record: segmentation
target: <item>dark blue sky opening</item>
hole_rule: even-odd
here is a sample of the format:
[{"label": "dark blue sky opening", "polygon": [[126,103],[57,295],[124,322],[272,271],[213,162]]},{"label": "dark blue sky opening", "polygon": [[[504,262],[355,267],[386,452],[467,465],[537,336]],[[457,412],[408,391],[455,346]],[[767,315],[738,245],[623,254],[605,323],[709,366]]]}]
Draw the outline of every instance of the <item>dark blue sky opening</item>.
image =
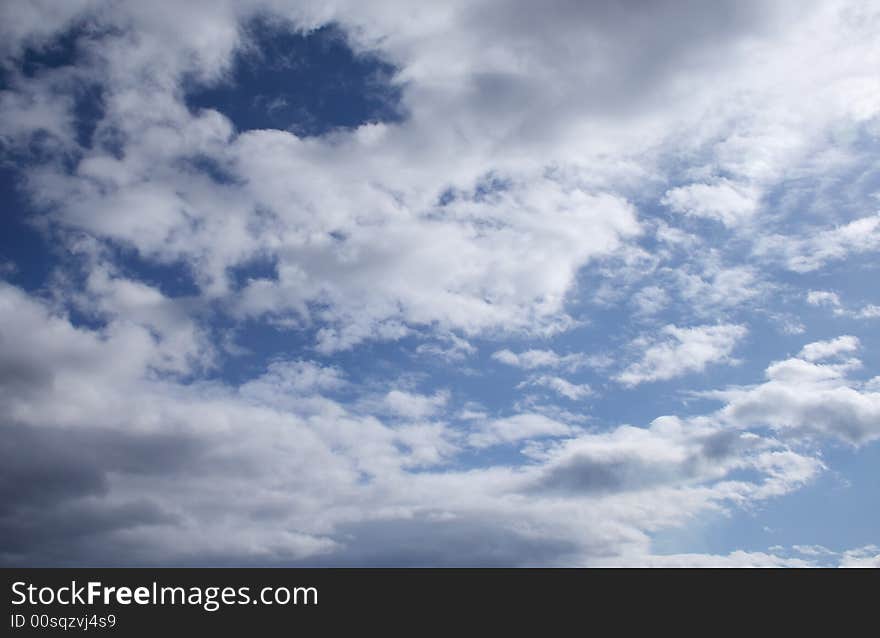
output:
[{"label": "dark blue sky opening", "polygon": [[250,21],[245,29],[245,43],[235,56],[230,77],[219,85],[201,86],[191,82],[185,97],[191,109],[210,108],[224,113],[240,132],[255,129],[275,129],[288,130],[300,136],[316,136],[338,129],[353,128],[368,122],[394,122],[402,119],[400,86],[393,83],[395,68],[375,55],[355,53],[348,45],[344,34],[338,26],[328,25],[307,33],[294,32],[287,26],[265,19]]},{"label": "dark blue sky opening", "polygon": [[3,231],[0,235],[0,277],[29,290],[33,290],[42,286],[56,261],[54,255],[41,233],[30,221],[28,216],[29,208],[26,195],[23,191],[20,172],[7,160],[0,163],[0,219],[2,219]]}]

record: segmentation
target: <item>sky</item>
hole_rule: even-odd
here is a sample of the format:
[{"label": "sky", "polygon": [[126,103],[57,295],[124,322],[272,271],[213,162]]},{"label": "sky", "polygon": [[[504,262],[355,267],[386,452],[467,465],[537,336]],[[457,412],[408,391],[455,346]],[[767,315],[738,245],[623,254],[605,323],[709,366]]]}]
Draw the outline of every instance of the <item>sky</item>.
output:
[{"label": "sky", "polygon": [[0,6],[0,564],[35,566],[880,566],[880,153],[880,7],[873,1],[481,0],[417,3],[398,0],[21,1]]}]

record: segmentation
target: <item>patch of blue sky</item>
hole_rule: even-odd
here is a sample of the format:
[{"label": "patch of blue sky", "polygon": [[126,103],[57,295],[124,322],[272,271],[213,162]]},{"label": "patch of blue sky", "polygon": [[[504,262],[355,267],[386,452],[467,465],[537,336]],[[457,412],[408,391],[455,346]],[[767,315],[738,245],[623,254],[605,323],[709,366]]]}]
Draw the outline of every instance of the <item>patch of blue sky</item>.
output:
[{"label": "patch of blue sky", "polygon": [[3,231],[0,235],[0,277],[29,291],[36,290],[44,285],[57,259],[56,255],[46,240],[43,232],[34,225],[29,201],[22,189],[22,175],[18,168],[3,161],[0,165],[0,215],[2,215]]},{"label": "patch of blue sky", "polygon": [[191,109],[207,108],[216,109],[228,117],[239,132],[257,129],[274,129],[287,130],[303,137],[325,134],[335,129],[353,128],[368,122],[393,122],[402,119],[400,87],[394,83],[394,67],[371,53],[356,53],[347,43],[345,32],[330,24],[308,32],[292,31],[288,25],[262,18],[249,21],[244,31],[247,44],[236,53],[230,74],[221,81],[211,86],[200,85],[191,80],[186,89],[186,102]]},{"label": "patch of blue sky", "polygon": [[724,554],[737,550],[764,552],[775,546],[789,548],[795,545],[819,545],[836,552],[877,543],[877,530],[880,526],[880,507],[878,501],[880,482],[876,469],[880,463],[880,447],[873,444],[857,450],[837,444],[823,449],[823,460],[831,469],[821,474],[812,482],[788,494],[745,508],[729,508],[723,513],[705,516],[683,527],[659,532],[653,538],[653,550],[662,554],[697,552]]}]

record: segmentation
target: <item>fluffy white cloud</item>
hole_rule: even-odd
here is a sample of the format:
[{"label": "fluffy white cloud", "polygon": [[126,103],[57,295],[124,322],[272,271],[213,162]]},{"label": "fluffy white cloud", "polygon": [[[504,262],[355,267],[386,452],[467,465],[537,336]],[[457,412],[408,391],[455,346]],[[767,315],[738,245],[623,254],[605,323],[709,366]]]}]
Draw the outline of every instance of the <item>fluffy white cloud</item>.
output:
[{"label": "fluffy white cloud", "polygon": [[[233,297],[225,303],[237,317],[268,317],[286,325],[327,324],[317,337],[322,352],[348,348],[365,339],[394,339],[410,333],[406,326],[434,325],[471,334],[488,330],[552,331],[571,324],[563,311],[579,269],[637,237],[642,230],[626,194],[657,183],[657,160],[672,147],[708,156],[705,167],[703,181],[667,190],[666,201],[675,208],[732,222],[752,214],[755,188],[785,177],[788,166],[806,161],[833,121],[862,122],[876,114],[873,34],[847,3],[801,7],[786,3],[726,3],[711,11],[669,1],[635,13],[590,2],[537,12],[526,2],[455,3],[422,11],[416,23],[394,4],[244,2],[183,9],[168,3],[148,12],[134,3],[81,3],[55,13],[39,3],[6,22],[7,50],[16,55],[25,44],[40,46],[54,33],[83,17],[96,28],[82,36],[89,65],[60,71],[67,79],[94,82],[107,88],[96,137],[112,135],[124,146],[117,156],[96,145],[72,170],[36,170],[28,182],[32,196],[53,207],[53,216],[61,225],[134,246],[143,256],[164,261],[183,259],[193,267],[204,295]],[[308,29],[334,20],[347,30],[354,48],[376,50],[397,66],[407,119],[399,124],[371,124],[324,139],[302,139],[282,129],[235,133],[224,116],[212,110],[192,113],[181,101],[184,80],[213,81],[227,73],[235,47],[246,46],[239,22],[259,13]],[[43,129],[68,148],[77,147],[68,123],[73,106],[60,101],[35,124],[19,123],[14,113],[38,113],[40,96],[52,95],[49,79],[16,77],[5,97],[4,119],[14,131]],[[788,260],[798,269],[870,245],[861,226],[839,229],[816,257],[811,244]],[[229,279],[229,270],[266,254],[278,259],[278,279],[255,279],[238,291]],[[197,169],[180,169],[188,157],[209,157],[234,178],[221,186]],[[509,185],[485,198],[474,195],[488,174]],[[456,194],[444,207],[435,203],[444,191]],[[811,95],[810,105],[792,96]],[[705,81],[723,75],[725,83]]]},{"label": "fluffy white cloud", "polygon": [[745,326],[732,324],[721,324],[683,328],[673,325],[667,325],[661,330],[662,337],[655,339],[643,337],[634,342],[633,346],[643,351],[640,360],[633,363],[614,378],[626,386],[634,386],[642,383],[670,379],[689,373],[703,370],[709,364],[723,362],[731,363],[730,356],[735,346],[747,333]]},{"label": "fluffy white cloud", "polygon": [[843,552],[839,564],[842,567],[851,567],[880,568],[880,547],[873,545],[869,545],[864,547],[850,550]]},{"label": "fluffy white cloud", "polygon": [[270,364],[262,375],[243,384],[238,390],[241,396],[261,403],[294,410],[302,407],[303,398],[313,394],[330,392],[344,387],[347,383],[339,369],[331,367],[323,367],[309,361],[275,361]]},{"label": "fluffy white cloud", "polygon": [[747,187],[737,186],[724,178],[713,184],[693,184],[668,190],[662,201],[675,212],[718,220],[728,226],[733,226],[750,218],[756,213],[759,203],[757,193]]},{"label": "fluffy white cloud", "polygon": [[392,390],[386,394],[383,400],[385,405],[392,414],[406,418],[419,419],[434,415],[446,404],[449,398],[448,393],[440,392],[430,396],[421,395],[399,390]]},{"label": "fluffy white cloud", "polygon": [[850,335],[845,335],[832,340],[815,342],[806,345],[801,351],[798,356],[803,359],[813,362],[835,357],[839,355],[856,351],[860,346],[859,340],[855,337]]},{"label": "fluffy white cloud", "polygon": [[794,438],[834,437],[854,445],[861,445],[880,437],[880,394],[872,386],[848,378],[847,373],[859,367],[861,363],[855,359],[848,359],[835,364],[823,361],[851,353],[859,347],[858,340],[850,336],[843,336],[833,340],[807,344],[797,357],[775,362],[766,369],[766,382],[750,387],[731,388],[710,394],[727,402],[717,415],[719,419],[739,427],[769,426],[781,435]]}]

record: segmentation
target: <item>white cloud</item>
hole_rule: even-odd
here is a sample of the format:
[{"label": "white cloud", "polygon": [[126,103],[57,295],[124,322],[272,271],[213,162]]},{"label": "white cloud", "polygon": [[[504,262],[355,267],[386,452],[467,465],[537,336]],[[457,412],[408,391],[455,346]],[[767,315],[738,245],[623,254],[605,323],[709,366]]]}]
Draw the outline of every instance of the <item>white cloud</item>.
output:
[{"label": "white cloud", "polygon": [[728,226],[734,226],[752,217],[758,210],[759,198],[754,189],[735,184],[724,178],[713,184],[692,184],[668,190],[662,201],[675,212],[717,220]]},{"label": "white cloud", "polygon": [[872,304],[868,304],[857,310],[848,308],[843,305],[837,293],[830,291],[811,291],[808,292],[807,301],[810,305],[829,307],[833,310],[834,315],[854,318],[859,319],[872,319],[880,317],[880,306]]},{"label": "white cloud", "polygon": [[810,290],[807,295],[807,300],[808,304],[816,306],[829,306],[833,308],[837,308],[841,305],[839,297],[837,294],[831,291],[816,291]]},{"label": "white cloud", "polygon": [[[164,261],[184,260],[193,267],[203,294],[222,298],[235,316],[270,318],[285,325],[326,324],[318,333],[321,353],[349,348],[366,339],[400,339],[413,326],[435,326],[468,334],[501,329],[540,335],[572,325],[564,310],[580,268],[614,253],[638,236],[642,227],[626,194],[658,179],[658,158],[672,149],[709,155],[702,181],[668,191],[666,201],[685,212],[735,221],[752,214],[753,194],[809,158],[833,124],[864,121],[876,114],[873,33],[836,3],[794,9],[786,3],[727,3],[712,12],[665,1],[635,17],[591,3],[543,12],[513,0],[500,11],[490,3],[458,4],[424,11],[416,24],[392,3],[378,7],[336,1],[321,6],[273,4],[269,12],[304,29],[335,21],[349,31],[353,47],[376,49],[397,66],[408,118],[400,124],[371,124],[324,139],[301,139],[283,130],[235,132],[217,111],[191,112],[181,101],[184,78],[217,79],[229,70],[233,50],[242,45],[240,21],[267,9],[263,3],[212,6],[210,14],[166,3],[151,13],[132,3],[85,3],[60,13],[39,4],[5,26],[9,51],[47,38],[82,14],[106,27],[77,76],[107,86],[105,113],[96,135],[114,133],[124,146],[121,158],[96,147],[71,171],[42,167],[29,180],[31,196],[54,206],[52,216],[61,225],[135,247],[143,256]],[[40,110],[11,103],[53,94],[42,81],[17,78],[2,120],[15,130],[42,128],[69,147],[76,147],[67,123],[72,105],[59,101],[39,124],[16,123],[14,113]],[[229,269],[266,254],[278,259],[278,279],[256,279],[237,291],[228,278]],[[229,171],[234,180],[219,186],[197,170],[179,170],[182,159],[205,155]],[[855,233],[838,232],[832,242],[863,251],[872,244]],[[475,195],[489,173],[509,186],[486,197]],[[457,196],[443,207],[435,201],[449,189]],[[833,258],[841,249],[825,249],[811,260]]]},{"label": "white cloud", "polygon": [[792,548],[797,553],[808,556],[814,556],[831,555],[835,553],[822,545],[793,545]]},{"label": "white cloud", "polygon": [[763,552],[747,552],[739,550],[726,555],[696,554],[645,555],[628,557],[625,564],[616,559],[597,561],[597,565],[643,567],[674,568],[730,568],[734,569],[749,568],[782,568],[805,567],[814,566],[807,559],[783,557]]},{"label": "white cloud", "polygon": [[663,309],[669,302],[669,296],[663,288],[658,286],[647,286],[633,296],[631,302],[636,308],[638,313],[644,315],[654,315]]},{"label": "white cloud", "polygon": [[840,567],[880,568],[880,548],[876,545],[868,545],[863,547],[850,550],[843,552],[839,564]]},{"label": "white cloud", "polygon": [[421,344],[416,348],[416,352],[421,355],[426,355],[439,358],[451,362],[459,362],[476,353],[477,349],[465,339],[459,337],[453,334],[448,334],[442,343],[435,343]]},{"label": "white cloud", "polygon": [[547,388],[553,391],[559,395],[574,401],[582,399],[592,394],[592,390],[588,384],[574,384],[567,380],[560,377],[548,375],[538,375],[530,378],[516,386],[519,388],[531,386],[535,386]]},{"label": "white cloud", "polygon": [[[684,558],[680,566],[688,565],[688,560],[692,560],[691,566],[757,566],[835,567],[875,567],[879,565],[877,553],[880,549],[875,544],[841,551],[836,551],[820,545],[792,545],[789,551],[784,547],[777,545],[770,548],[771,554],[759,552],[735,552],[727,556],[696,555],[660,557],[656,562],[648,558],[651,563],[661,565],[668,560],[670,565],[679,564],[679,558]],[[797,557],[785,556],[785,554],[797,553]]]},{"label": "white cloud", "polygon": [[516,353],[508,349],[502,349],[491,354],[493,359],[510,366],[526,370],[533,370],[542,368],[561,369],[573,372],[585,367],[600,368],[608,367],[612,362],[608,355],[577,353],[561,354],[552,350],[542,349],[531,349]]},{"label": "white cloud", "polygon": [[540,414],[532,413],[524,413],[509,417],[491,420],[480,423],[475,430],[468,437],[469,445],[480,448],[549,436],[564,436],[574,433],[576,429],[566,424],[554,420]]},{"label": "white cloud", "polygon": [[299,361],[276,361],[270,364],[264,374],[243,384],[239,389],[240,395],[250,400],[284,409],[296,411],[303,407],[304,398],[317,393],[331,392],[345,387],[347,383],[340,369],[333,367],[323,367],[313,362],[297,360]]},{"label": "white cloud", "polygon": [[772,235],[759,240],[756,247],[757,254],[773,260],[780,260],[789,270],[802,273],[818,270],[829,262],[845,259],[849,256],[874,251],[880,249],[880,216],[874,215],[857,219],[839,227],[823,229],[797,236]]},{"label": "white cloud", "polygon": [[664,336],[657,339],[643,338],[636,341],[633,345],[642,351],[641,359],[633,363],[614,378],[626,386],[634,386],[640,383],[671,379],[689,373],[701,371],[708,365],[714,363],[731,363],[730,355],[737,344],[747,333],[745,326],[732,324],[721,324],[682,328],[672,325],[665,326],[660,333]]},{"label": "white cloud", "polygon": [[806,345],[801,351],[798,356],[803,359],[813,362],[836,357],[842,354],[850,353],[856,351],[860,346],[859,340],[855,337],[850,335],[844,335],[831,340],[814,342]]},{"label": "white cloud", "polygon": [[723,421],[741,427],[769,426],[782,435],[794,438],[837,438],[853,445],[862,445],[880,437],[880,395],[870,383],[862,384],[847,377],[848,372],[859,367],[860,361],[851,359],[833,365],[823,360],[851,353],[859,347],[858,340],[850,336],[843,336],[833,340],[807,344],[797,357],[775,362],[766,369],[766,382],[750,387],[735,387],[709,394],[727,402],[716,416]]},{"label": "white cloud", "polygon": [[715,316],[727,309],[741,306],[753,300],[767,290],[768,286],[754,268],[747,266],[732,266],[726,267],[717,262],[713,255],[698,261],[692,269],[674,269],[673,276],[679,293],[693,308],[700,316]]},{"label": "white cloud", "polygon": [[870,304],[863,307],[855,312],[855,317],[860,318],[869,319],[880,318],[880,306],[872,304]]},{"label": "white cloud", "polygon": [[383,400],[386,407],[392,414],[409,419],[422,419],[434,415],[445,406],[449,399],[448,392],[438,392],[430,396],[417,394],[399,390],[392,390],[386,394]]},{"label": "white cloud", "polygon": [[779,329],[783,334],[790,335],[798,335],[806,332],[806,327],[800,319],[794,316],[786,314],[782,314],[780,315],[773,315],[772,319],[779,324]]}]

